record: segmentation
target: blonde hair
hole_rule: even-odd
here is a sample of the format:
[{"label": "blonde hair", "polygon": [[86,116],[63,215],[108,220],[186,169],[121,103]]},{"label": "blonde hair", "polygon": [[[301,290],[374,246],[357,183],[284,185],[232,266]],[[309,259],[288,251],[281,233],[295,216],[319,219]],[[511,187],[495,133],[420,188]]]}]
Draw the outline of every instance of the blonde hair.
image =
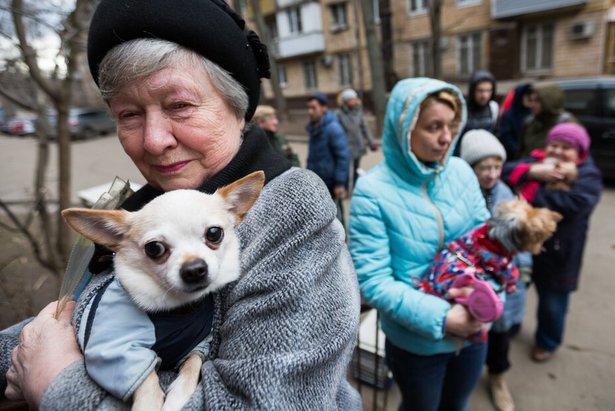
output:
[{"label": "blonde hair", "polygon": [[275,115],[276,111],[274,107],[267,105],[258,105],[253,116],[252,121],[253,122],[257,124],[261,122],[266,120],[268,116]]},{"label": "blonde hair", "polygon": [[428,96],[421,102],[420,109],[422,111],[427,107],[435,103],[441,103],[446,105],[450,107],[455,113],[455,119],[461,119],[461,109],[462,105],[460,99],[455,93],[450,90],[441,90]]}]

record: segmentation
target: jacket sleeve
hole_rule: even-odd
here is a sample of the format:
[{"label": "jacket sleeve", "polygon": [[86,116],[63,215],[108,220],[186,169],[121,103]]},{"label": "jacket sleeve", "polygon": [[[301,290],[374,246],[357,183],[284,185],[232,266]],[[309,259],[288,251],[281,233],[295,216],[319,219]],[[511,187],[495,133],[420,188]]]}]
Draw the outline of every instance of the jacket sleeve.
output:
[{"label": "jacket sleeve", "polygon": [[[344,230],[337,219],[335,207],[325,186],[316,175],[306,170],[294,169],[269,183],[239,228],[242,245],[242,278],[221,292],[222,316],[215,320],[211,359],[203,363],[201,380],[185,409],[193,410],[262,409],[331,409],[358,410],[361,406],[359,395],[346,380],[346,371],[357,336],[359,320],[359,299],[356,278],[344,240]],[[43,407],[47,409],[68,409],[64,401],[68,398],[80,406],[75,409],[114,409],[123,405],[103,397],[105,393],[88,378],[82,361],[72,367],[70,376],[65,370],[52,384],[43,397]],[[285,177],[278,190],[269,190],[270,184]]]},{"label": "jacket sleeve", "polygon": [[357,337],[360,305],[357,280],[346,245],[344,229],[336,217],[336,210],[328,192],[320,179],[310,172],[298,170],[281,183],[287,188],[284,193],[264,192],[242,225],[242,242],[245,246],[242,256],[242,277],[226,298],[228,308],[220,328],[221,341],[215,359],[204,364],[202,388],[195,399],[202,399],[206,409],[355,409],[361,407],[358,395],[346,380],[346,370]]},{"label": "jacket sleeve", "polygon": [[329,141],[330,149],[332,152],[335,162],[335,166],[334,177],[336,186],[347,186],[348,181],[350,158],[350,154],[345,133],[342,127],[338,122],[335,122],[330,124],[328,131],[330,134]]},{"label": "jacket sleeve", "polygon": [[545,207],[562,214],[566,218],[582,215],[587,215],[591,212],[598,202],[603,188],[601,175],[598,169],[592,164],[579,167],[579,172],[576,180],[569,191],[548,190],[543,183],[537,190],[533,201],[533,205],[539,207]]},{"label": "jacket sleeve", "polygon": [[389,234],[377,198],[365,190],[360,190],[356,188],[353,194],[350,211],[349,227],[350,249],[359,281],[361,294],[367,304],[393,319],[399,324],[411,331],[436,340],[444,338],[444,321],[451,304],[438,297],[426,294],[416,289],[408,283],[399,280],[394,276],[393,269]]},{"label": "jacket sleeve", "polygon": [[375,144],[374,136],[373,135],[368,125],[364,115],[362,113],[361,117],[360,126],[362,133],[363,136],[369,145],[371,145]]}]

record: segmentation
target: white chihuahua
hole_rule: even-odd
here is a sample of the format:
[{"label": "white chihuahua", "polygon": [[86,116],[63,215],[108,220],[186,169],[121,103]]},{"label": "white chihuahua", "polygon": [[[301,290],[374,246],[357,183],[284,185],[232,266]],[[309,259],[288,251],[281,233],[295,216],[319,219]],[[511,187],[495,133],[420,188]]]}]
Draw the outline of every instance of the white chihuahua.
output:
[{"label": "white chihuahua", "polygon": [[[204,306],[210,320],[213,316],[213,304],[202,305],[208,294],[237,279],[240,273],[240,244],[234,229],[242,220],[257,199],[264,185],[265,178],[263,171],[257,171],[209,195],[193,190],[176,190],[161,195],[136,212],[100,210],[74,208],[63,210],[62,215],[73,229],[98,244],[103,245],[115,252],[114,263],[116,277],[89,306],[88,319],[79,334],[88,372],[93,379],[108,391],[124,400],[133,399],[132,410],[179,410],[188,400],[197,385],[204,354],[195,349],[198,344],[203,349],[203,337],[210,333],[211,320],[202,332],[198,329],[205,315],[196,311]],[[156,371],[162,356],[156,349],[159,332],[153,318],[160,314],[183,312],[193,310],[193,316],[184,322],[183,329],[167,332],[175,338],[184,331],[190,334],[189,346],[184,350],[178,376],[165,395],[161,389]],[[178,317],[167,317],[165,327],[174,327]],[[175,340],[168,345],[174,350],[178,345]]]}]

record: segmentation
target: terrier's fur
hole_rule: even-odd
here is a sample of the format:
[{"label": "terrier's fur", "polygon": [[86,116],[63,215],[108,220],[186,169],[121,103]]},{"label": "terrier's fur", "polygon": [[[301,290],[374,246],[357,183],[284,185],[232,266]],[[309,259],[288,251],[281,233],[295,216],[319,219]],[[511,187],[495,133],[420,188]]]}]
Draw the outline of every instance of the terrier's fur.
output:
[{"label": "terrier's fur", "polygon": [[[73,229],[88,238],[115,251],[114,265],[117,278],[135,303],[145,312],[155,312],[169,310],[200,300],[208,294],[237,279],[240,274],[240,244],[234,228],[240,223],[258,197],[264,185],[264,172],[258,171],[216,191],[212,196],[193,190],[178,190],[169,192],[155,199],[136,212],[83,209],[67,209],[62,212],[63,217]],[[133,410],[179,410],[188,401],[198,382],[202,360],[200,356],[192,354],[183,363],[176,379],[165,396],[160,387],[157,374],[154,370],[137,389],[133,397]]]},{"label": "terrier's fur", "polygon": [[[509,293],[514,290],[518,279],[518,272],[511,259],[517,252],[526,251],[536,254],[540,252],[543,244],[554,232],[562,216],[558,213],[545,208],[535,208],[522,199],[499,202],[494,216],[484,225],[468,232],[448,245],[438,254],[422,277],[415,282],[416,286],[424,292],[446,298],[448,291],[458,277],[464,274],[472,274],[479,281],[490,280],[498,286],[495,292],[506,289]],[[492,292],[490,298],[499,298]]]},{"label": "terrier's fur", "polygon": [[544,208],[538,208],[532,207],[527,201],[520,199],[504,201],[497,205],[494,217],[489,220],[489,237],[493,240],[497,241],[511,254],[522,251],[528,251],[533,254],[537,254],[541,251],[543,243],[555,232],[558,223],[563,218],[560,213]]}]

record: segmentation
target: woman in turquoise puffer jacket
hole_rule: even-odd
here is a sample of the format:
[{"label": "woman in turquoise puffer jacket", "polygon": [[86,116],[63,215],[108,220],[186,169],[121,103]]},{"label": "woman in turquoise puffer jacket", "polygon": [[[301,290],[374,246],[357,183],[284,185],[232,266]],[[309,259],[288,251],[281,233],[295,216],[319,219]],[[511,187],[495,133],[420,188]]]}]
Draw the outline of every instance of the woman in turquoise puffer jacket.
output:
[{"label": "woman in turquoise puffer jacket", "polygon": [[[459,341],[477,331],[483,325],[472,318],[464,307],[416,290],[412,279],[421,275],[441,248],[467,231],[484,223],[489,215],[475,175],[467,162],[451,155],[465,123],[466,111],[462,93],[453,85],[429,78],[414,78],[399,81],[394,88],[387,106],[382,145],[384,160],[359,179],[351,201],[349,228],[349,244],[364,300],[381,314],[383,330],[386,336],[386,350],[387,360],[402,394],[403,405],[414,410],[465,409],[470,394],[479,378],[486,351],[485,344],[465,342],[462,349],[458,350]],[[468,290],[450,290],[453,296]]]}]

